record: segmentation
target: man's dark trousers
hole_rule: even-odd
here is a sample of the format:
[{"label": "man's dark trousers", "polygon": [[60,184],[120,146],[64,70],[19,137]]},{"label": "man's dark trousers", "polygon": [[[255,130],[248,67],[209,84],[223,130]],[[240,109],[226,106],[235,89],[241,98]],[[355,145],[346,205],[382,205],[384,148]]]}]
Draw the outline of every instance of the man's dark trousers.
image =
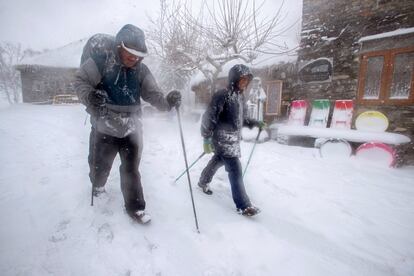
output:
[{"label": "man's dark trousers", "polygon": [[95,187],[103,187],[107,180],[116,154],[119,153],[121,161],[120,171],[121,187],[125,203],[126,210],[132,212],[145,209],[145,202],[141,183],[140,174],[138,170],[142,152],[142,137],[139,133],[135,132],[123,138],[118,138],[101,133],[92,128],[90,136],[90,144],[88,160],[90,169],[89,177]]}]

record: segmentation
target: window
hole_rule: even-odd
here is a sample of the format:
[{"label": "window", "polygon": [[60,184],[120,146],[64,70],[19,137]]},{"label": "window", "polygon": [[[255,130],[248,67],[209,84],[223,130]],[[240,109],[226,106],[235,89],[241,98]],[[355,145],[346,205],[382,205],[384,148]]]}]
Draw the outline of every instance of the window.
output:
[{"label": "window", "polygon": [[406,105],[414,103],[414,47],[404,48],[366,53],[361,56],[361,63],[359,79],[358,98],[358,103],[369,105],[369,104],[376,105],[386,104],[399,105]]},{"label": "window", "polygon": [[320,59],[314,60],[309,62],[299,70],[299,77],[301,81],[306,82],[311,82],[315,81],[317,82],[330,81],[330,80],[332,73],[332,62],[325,58]]}]

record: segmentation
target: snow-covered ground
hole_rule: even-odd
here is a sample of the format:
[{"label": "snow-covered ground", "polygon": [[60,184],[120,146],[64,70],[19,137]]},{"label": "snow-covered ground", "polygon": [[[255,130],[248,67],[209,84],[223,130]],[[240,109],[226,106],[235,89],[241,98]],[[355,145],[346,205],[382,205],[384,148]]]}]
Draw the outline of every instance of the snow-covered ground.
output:
[{"label": "snow-covered ground", "polygon": [[[258,144],[245,177],[246,188],[253,202],[262,209],[262,214],[252,219],[237,215],[233,204],[225,169],[219,170],[212,184],[213,196],[204,195],[195,185],[209,157],[205,157],[190,170],[201,234],[196,233],[187,180],[184,175],[176,184],[172,181],[185,169],[176,118],[171,114],[165,118],[146,119],[144,125],[145,146],[141,166],[141,171],[148,211],[154,217],[150,225],[136,225],[125,215],[119,183],[119,159],[116,160],[107,184],[107,194],[95,200],[95,206],[91,208],[87,158],[89,129],[82,106],[38,106],[22,104],[0,109],[0,275],[253,275],[373,275],[414,275],[414,167],[394,169],[365,164],[353,159],[341,160],[321,159],[315,149],[279,145],[274,141]],[[184,127],[189,162],[201,154],[202,144],[197,123],[186,121]],[[246,163],[252,144],[242,143],[242,165]]]}]

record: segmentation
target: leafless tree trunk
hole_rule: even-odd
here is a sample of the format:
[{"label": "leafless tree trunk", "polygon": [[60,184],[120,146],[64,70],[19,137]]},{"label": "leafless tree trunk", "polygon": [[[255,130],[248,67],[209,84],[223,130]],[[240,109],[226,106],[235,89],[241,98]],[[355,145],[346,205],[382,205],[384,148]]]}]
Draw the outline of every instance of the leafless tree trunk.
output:
[{"label": "leafless tree trunk", "polygon": [[19,63],[23,59],[24,55],[20,44],[14,44],[7,42],[2,42],[0,45],[0,93],[6,94],[8,102],[11,104],[19,102],[21,97],[21,85],[20,74],[14,67],[14,65]]},{"label": "leafless tree trunk", "polygon": [[256,1],[238,0],[220,0],[204,1],[199,12],[195,15],[187,1],[173,1],[169,6],[165,0],[160,0],[161,6],[160,15],[155,19],[151,19],[152,26],[149,33],[149,40],[151,41],[157,55],[165,62],[171,65],[173,69],[188,78],[193,71],[199,70],[211,84],[211,92],[215,90],[216,81],[225,64],[237,59],[250,64],[262,54],[283,55],[291,51],[284,42],[283,35],[294,25],[282,27],[284,18],[281,13],[283,2],[271,18],[267,18],[262,14],[264,2],[256,6]]}]

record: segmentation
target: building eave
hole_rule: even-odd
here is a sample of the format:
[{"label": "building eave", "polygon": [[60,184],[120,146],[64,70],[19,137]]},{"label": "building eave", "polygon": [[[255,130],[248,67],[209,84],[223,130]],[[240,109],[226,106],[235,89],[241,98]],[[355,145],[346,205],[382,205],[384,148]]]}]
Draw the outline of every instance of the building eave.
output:
[{"label": "building eave", "polygon": [[32,64],[19,64],[14,66],[15,69],[21,72],[33,71],[44,70],[75,70],[79,68],[74,67],[65,67],[51,66]]}]

